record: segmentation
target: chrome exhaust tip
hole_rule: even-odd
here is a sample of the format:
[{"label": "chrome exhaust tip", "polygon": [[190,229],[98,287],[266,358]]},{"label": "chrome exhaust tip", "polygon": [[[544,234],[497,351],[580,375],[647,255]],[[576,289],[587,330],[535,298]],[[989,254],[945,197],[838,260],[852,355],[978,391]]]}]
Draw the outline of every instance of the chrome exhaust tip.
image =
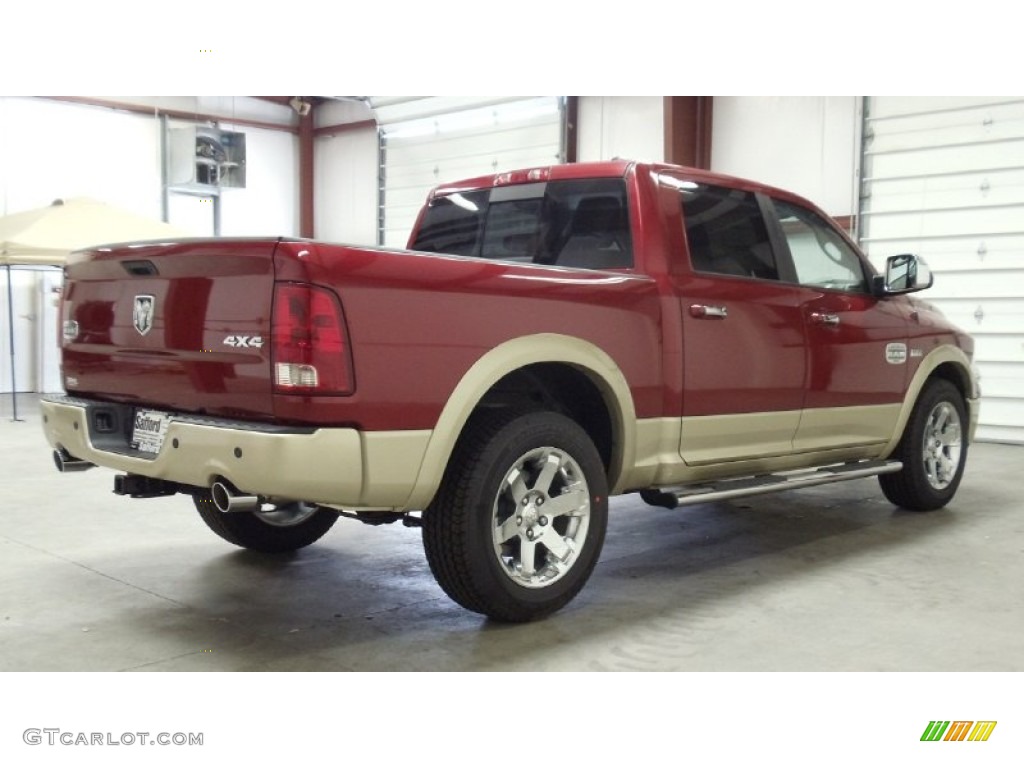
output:
[{"label": "chrome exhaust tip", "polygon": [[56,467],[59,472],[73,472],[84,471],[92,468],[96,466],[90,462],[73,457],[65,449],[60,449],[53,452],[53,459]]},{"label": "chrome exhaust tip", "polygon": [[259,496],[243,494],[226,481],[219,480],[210,485],[211,497],[216,509],[222,513],[253,511],[259,510],[262,502]]}]

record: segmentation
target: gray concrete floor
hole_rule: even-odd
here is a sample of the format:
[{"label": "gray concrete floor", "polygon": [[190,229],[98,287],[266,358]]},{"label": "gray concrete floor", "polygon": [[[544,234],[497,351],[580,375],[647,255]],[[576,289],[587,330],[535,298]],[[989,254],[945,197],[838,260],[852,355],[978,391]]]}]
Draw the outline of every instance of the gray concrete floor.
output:
[{"label": "gray concrete floor", "polygon": [[24,422],[12,422],[9,396],[2,396],[0,420],[0,670],[340,670],[807,670],[1024,671],[1024,485],[1024,446],[972,445],[966,477],[953,504],[937,512],[916,515],[892,508],[871,479],[675,511],[650,508],[634,495],[613,500],[605,551],[590,582],[570,606],[544,622],[518,626],[497,625],[459,608],[435,585],[422,553],[419,530],[341,520],[321,542],[291,556],[266,557],[235,549],[205,528],[186,496],[135,502],[112,495],[113,472],[103,469],[61,476],[52,465],[33,397],[19,399]]}]

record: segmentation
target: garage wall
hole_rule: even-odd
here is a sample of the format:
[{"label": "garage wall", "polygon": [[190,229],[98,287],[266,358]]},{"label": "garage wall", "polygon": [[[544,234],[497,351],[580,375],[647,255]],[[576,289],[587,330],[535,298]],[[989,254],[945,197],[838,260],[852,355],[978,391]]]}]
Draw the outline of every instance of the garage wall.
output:
[{"label": "garage wall", "polygon": [[[314,211],[314,227],[316,239],[359,245],[374,245],[377,237],[378,193],[378,139],[376,127],[371,126],[339,131],[333,135],[323,135],[315,138]],[[351,102],[324,103],[317,111],[318,127],[359,123],[373,118],[368,105]]]},{"label": "garage wall", "polygon": [[[160,121],[157,117],[43,99],[2,97],[0,107],[0,215],[45,205],[60,197],[89,196],[158,220],[161,216]],[[281,120],[281,108],[242,97],[203,97],[149,98],[101,97],[105,100],[190,111],[224,114],[221,128],[245,132],[247,147],[247,188],[222,191],[222,233],[226,235],[296,235],[299,227],[297,174],[298,160],[298,138],[290,133],[231,124],[230,116],[270,121],[271,114]],[[193,200],[171,208],[190,211],[171,221],[200,236],[212,231],[212,206]],[[171,126],[188,125],[183,121],[171,120]]]},{"label": "garage wall", "polygon": [[[18,392],[58,392],[62,387],[59,371],[59,350],[57,342],[59,287],[63,280],[60,268],[41,266],[12,266],[9,272],[6,267],[0,268],[0,393],[10,393],[12,384],[9,317],[13,315],[15,384]],[[8,273],[11,278],[10,294],[13,301],[13,312],[9,316],[8,301]]]},{"label": "garage wall", "polygon": [[715,97],[713,103],[712,170],[753,179],[787,189],[808,198],[833,216],[847,216],[855,213],[855,176],[858,151],[856,140],[858,99],[853,97]]},{"label": "garage wall", "polygon": [[296,236],[300,232],[298,166],[298,136],[287,132],[233,125],[225,121],[220,126],[227,130],[242,131],[246,136],[246,187],[242,189],[224,188],[221,194],[221,236]]},{"label": "garage wall", "polygon": [[57,198],[89,196],[143,215],[159,219],[161,210],[160,143],[159,120],[144,116],[32,98],[0,98],[0,185],[1,215],[47,205]]},{"label": "garage wall", "polygon": [[660,96],[626,97],[620,96],[585,96],[579,98],[578,131],[578,161],[609,160],[616,157],[639,161],[660,162],[664,161],[664,99]]}]

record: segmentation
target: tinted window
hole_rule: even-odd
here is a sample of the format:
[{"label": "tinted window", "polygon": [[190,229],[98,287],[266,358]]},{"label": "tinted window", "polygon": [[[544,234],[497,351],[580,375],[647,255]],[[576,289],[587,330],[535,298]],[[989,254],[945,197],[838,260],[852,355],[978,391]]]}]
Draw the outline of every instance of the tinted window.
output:
[{"label": "tinted window", "polygon": [[424,251],[449,253],[460,255],[475,255],[488,195],[488,190],[464,193],[457,193],[433,199],[418,233],[415,249]]},{"label": "tinted window", "polygon": [[435,199],[428,208],[413,247],[417,250],[583,268],[607,269],[632,267],[633,259],[625,185],[622,178],[531,183],[450,195]]},{"label": "tinted window", "polygon": [[776,199],[774,205],[791,253],[799,284],[836,290],[862,292],[866,290],[867,285],[862,263],[856,253],[834,228],[812,211]]},{"label": "tinted window", "polygon": [[681,190],[683,214],[692,267],[695,271],[710,273],[777,280],[778,273],[765,224],[756,197],[750,192],[702,184],[688,184]]}]

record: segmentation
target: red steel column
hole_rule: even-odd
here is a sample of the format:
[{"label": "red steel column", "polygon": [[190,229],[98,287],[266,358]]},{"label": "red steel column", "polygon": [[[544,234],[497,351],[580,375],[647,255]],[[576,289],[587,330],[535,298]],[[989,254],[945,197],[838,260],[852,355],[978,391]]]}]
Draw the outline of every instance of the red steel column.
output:
[{"label": "red steel column", "polygon": [[713,96],[673,96],[664,98],[665,162],[710,170],[711,164],[711,145]]},{"label": "red steel column", "polygon": [[314,238],[314,119],[316,108],[315,104],[307,114],[299,117],[298,137],[299,141],[299,189],[300,237]]}]

